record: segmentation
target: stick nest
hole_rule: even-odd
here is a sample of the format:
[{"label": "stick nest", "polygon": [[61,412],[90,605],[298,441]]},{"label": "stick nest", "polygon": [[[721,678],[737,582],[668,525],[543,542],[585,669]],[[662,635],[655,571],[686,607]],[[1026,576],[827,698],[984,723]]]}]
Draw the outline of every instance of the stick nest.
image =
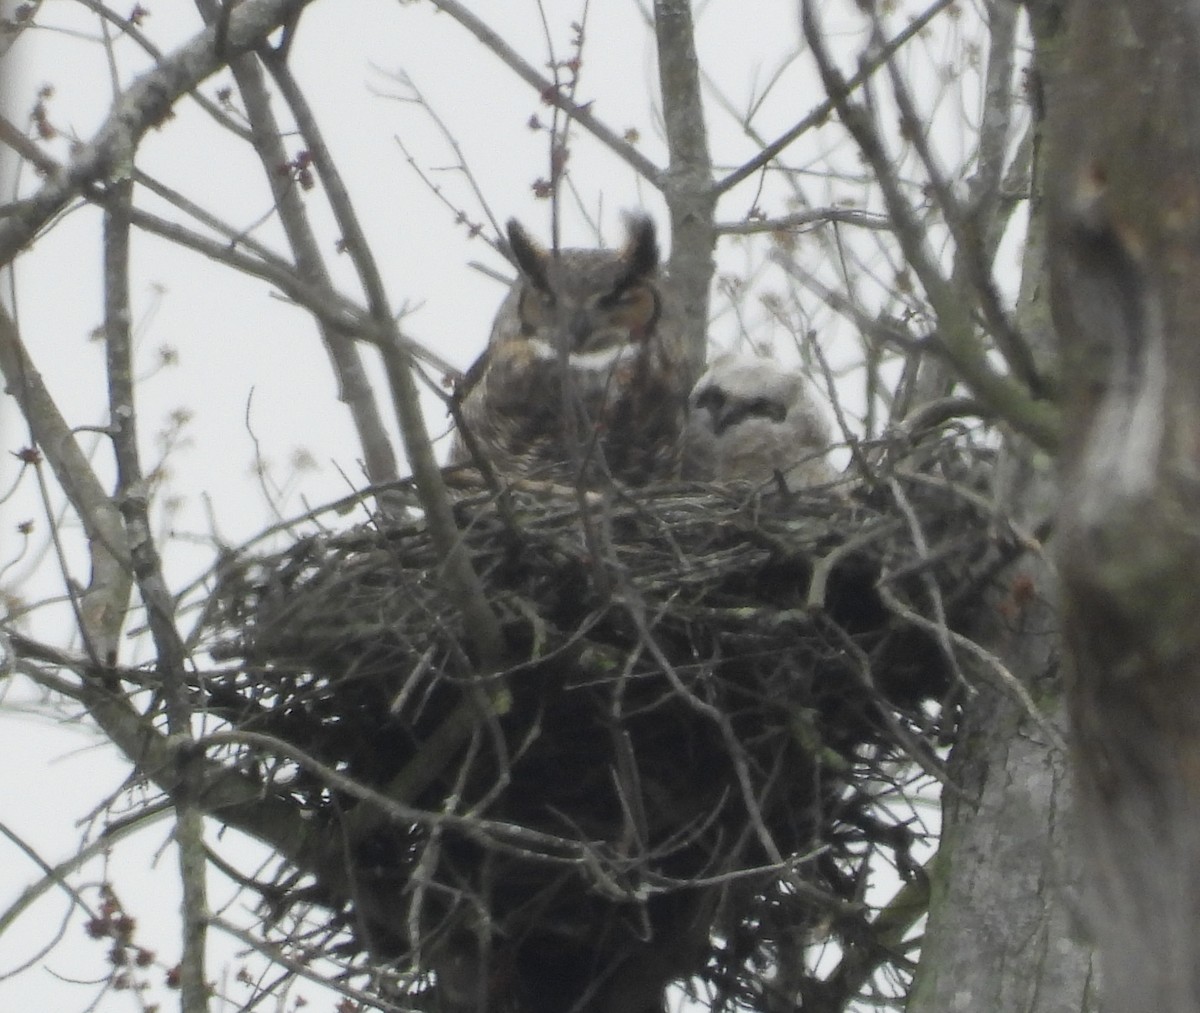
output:
[{"label": "stick nest", "polygon": [[[953,734],[958,676],[947,631],[968,629],[992,574],[1013,552],[982,493],[989,455],[946,443],[917,468],[884,461],[878,482],[790,494],[675,486],[605,497],[511,489],[504,510],[485,494],[455,505],[465,543],[503,630],[508,656],[500,671],[480,672],[421,516],[333,531],[317,525],[276,554],[232,558],[214,595],[205,642],[223,666],[205,682],[210,707],[237,728],[289,743],[290,753],[247,742],[233,757],[270,792],[306,812],[317,841],[271,885],[270,919],[322,904],[325,950],[374,967],[376,995],[409,1008],[651,1011],[668,981],[688,981],[712,1007],[836,1009],[855,995],[904,988],[905,921],[864,903],[868,875],[886,861],[919,897],[923,834],[909,802]],[[815,946],[831,943],[839,949],[816,970]]]}]

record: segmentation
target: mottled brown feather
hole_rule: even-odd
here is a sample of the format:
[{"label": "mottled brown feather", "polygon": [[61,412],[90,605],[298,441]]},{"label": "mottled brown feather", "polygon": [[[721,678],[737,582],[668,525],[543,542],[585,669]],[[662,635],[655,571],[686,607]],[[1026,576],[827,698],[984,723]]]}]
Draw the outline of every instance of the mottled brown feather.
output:
[{"label": "mottled brown feather", "polygon": [[[648,217],[630,217],[627,243],[619,250],[544,250],[514,221],[507,227],[510,249],[521,272],[497,314],[486,351],[468,372],[461,389],[463,421],[501,477],[546,479],[595,488],[609,475],[624,483],[639,485],[677,475],[690,378],[687,372],[682,316],[668,280],[661,274],[655,229]],[[464,442],[458,439],[451,457],[457,463],[468,459]]]}]

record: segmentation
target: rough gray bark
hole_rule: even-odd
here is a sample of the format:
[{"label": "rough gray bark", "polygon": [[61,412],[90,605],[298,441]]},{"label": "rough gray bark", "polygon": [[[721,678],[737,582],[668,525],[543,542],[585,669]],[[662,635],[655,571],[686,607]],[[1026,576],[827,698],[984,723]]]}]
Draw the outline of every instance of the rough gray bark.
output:
[{"label": "rough gray bark", "polygon": [[690,5],[686,0],[657,0],[654,6],[661,97],[670,163],[659,184],[670,210],[672,241],[669,270],[673,282],[682,297],[687,328],[691,376],[696,379],[702,371],[707,347],[709,292],[714,271],[713,252],[716,237],[714,218],[717,195],[714,185],[700,86],[700,68],[695,46],[694,27]]},{"label": "rough gray bark", "polygon": [[1200,561],[1200,465],[1200,298],[1195,279],[1200,271],[1200,9],[1196,2],[1074,3],[1062,76],[1051,101],[1051,259],[1055,318],[1063,341],[1067,435],[1061,460],[1067,488],[1061,512],[1064,621],[1072,665],[1072,704],[1081,813],[1090,840],[1094,925],[1103,959],[1105,1008],[1113,1013],[1180,1013],[1200,1009],[1200,602],[1195,583]]},{"label": "rough gray bark", "polygon": [[[958,790],[943,792],[943,835],[933,868],[930,913],[917,977],[907,1009],[912,1013],[944,1013],[957,1010],[1035,1013],[1071,1013],[1096,1009],[1089,946],[1079,936],[1072,887],[1071,787],[1065,754],[1051,742],[1011,695],[989,685],[985,672],[966,673],[981,689],[967,705],[949,773]],[[1002,601],[992,629],[979,636],[1028,686],[1055,728],[1066,725],[1058,667],[1057,617],[1046,597],[1052,586],[1045,567],[1020,566],[1016,573],[1032,579],[1038,597],[1021,608]]]}]

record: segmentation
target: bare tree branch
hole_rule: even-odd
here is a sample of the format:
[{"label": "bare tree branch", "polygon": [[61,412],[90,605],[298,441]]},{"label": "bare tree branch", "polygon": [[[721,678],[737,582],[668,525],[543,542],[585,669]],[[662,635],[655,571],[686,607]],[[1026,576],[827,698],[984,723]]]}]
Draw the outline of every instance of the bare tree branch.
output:
[{"label": "bare tree branch", "polygon": [[0,307],[0,370],[8,390],[16,397],[38,449],[45,457],[87,533],[92,572],[89,588],[80,604],[86,627],[82,632],[89,650],[99,664],[115,659],[117,638],[123,621],[130,587],[131,557],[120,513],[100,483],[73,434],[44,385],[19,336],[12,318]]},{"label": "bare tree branch", "polygon": [[206,940],[208,912],[202,813],[197,803],[202,792],[202,770],[181,746],[192,741],[192,707],[185,669],[189,661],[175,621],[175,604],[167,586],[152,532],[149,511],[149,488],[140,464],[128,285],[130,225],[128,211],[132,201],[133,182],[128,177],[111,188],[105,220],[104,249],[105,275],[105,343],[108,365],[110,426],[118,477],[114,500],[124,519],[134,577],[149,619],[171,738],[181,744],[179,783],[172,795],[176,813],[175,837],[178,849],[183,897],[182,954],[180,965],[181,1009],[189,1013],[201,1013],[208,1009],[209,987],[206,972]]},{"label": "bare tree branch", "polygon": [[969,304],[942,275],[897,180],[889,158],[866,111],[848,102],[849,86],[832,63],[821,31],[816,22],[812,0],[803,0],[801,21],[827,91],[843,123],[854,137],[876,176],[906,259],[920,279],[938,320],[938,336],[962,379],[1007,422],[1041,446],[1053,447],[1058,441],[1058,412],[1051,403],[1034,398],[1025,384],[994,369],[978,336]]},{"label": "bare tree branch", "polygon": [[[826,121],[836,106],[836,99],[831,95],[777,140],[768,144],[744,165],[715,183],[715,193],[719,196],[763,168],[805,133]],[[909,41],[920,34],[937,15],[952,4],[955,0],[936,0],[924,13],[913,19],[909,26],[884,45],[843,86],[847,95],[856,90],[873,75],[901,48]]]},{"label": "bare tree branch", "polygon": [[738,222],[717,223],[714,227],[718,235],[747,235],[788,231],[829,223],[847,224],[871,230],[891,231],[892,225],[885,216],[857,209],[824,207],[810,209],[776,217],[752,218]]},{"label": "bare tree branch", "polygon": [[[237,81],[250,120],[254,147],[263,165],[265,179],[271,188],[281,220],[296,259],[296,275],[319,293],[332,297],[334,289],[294,179],[280,169],[289,163],[281,132],[272,112],[262,73],[255,57],[248,53],[230,60],[230,67]],[[339,398],[349,408],[363,452],[367,477],[374,484],[389,482],[398,477],[395,454],[380,417],[374,394],[354,342],[338,329],[321,325],[321,337],[338,384]],[[200,0],[200,7],[210,25],[215,23],[220,6],[211,0]]]},{"label": "bare tree branch", "polygon": [[506,43],[503,38],[458,0],[432,0],[435,6],[459,22],[521,78],[535,89],[542,100],[566,113],[656,187],[662,187],[662,171],[627,141],[592,114],[588,105],[579,105],[560,92],[551,81],[539,74]]},{"label": "bare tree branch", "polygon": [[[164,62],[164,54],[139,27],[135,21],[121,15],[99,0],[75,0],[94,12],[105,22],[118,28],[122,37],[131,39],[160,65]],[[191,98],[219,125],[245,141],[251,141],[251,135],[249,130],[208,98],[197,90],[191,89],[189,93]]]},{"label": "bare tree branch", "polygon": [[[991,213],[973,220],[957,199],[938,164],[908,86],[894,60],[889,60],[887,66],[893,94],[901,113],[903,129],[917,152],[945,221],[955,241],[955,263],[949,281],[951,291],[959,291],[968,284],[976,291],[976,302],[990,334],[1013,376],[1028,388],[1034,397],[1045,397],[1046,391],[1028,345],[1016,329],[1002,305],[985,253],[984,240],[986,227],[981,223],[994,220],[994,209],[989,206],[988,188],[994,189],[1003,169],[1010,118],[1007,109],[1007,88],[1003,100],[997,97],[999,86],[994,84],[985,92],[985,102],[1002,101],[1001,114],[989,115],[985,105],[985,120],[991,132],[1003,132],[1001,137],[984,136],[977,165],[983,176],[977,178],[976,198],[980,202],[975,210]],[[1006,68],[1011,76],[1011,49],[1015,44],[1015,11],[1008,18],[996,17],[991,57],[1000,63],[999,74]],[[1007,33],[1007,47],[1000,45],[998,39]],[[998,164],[986,165],[983,159],[996,159]],[[876,45],[883,45],[876,29]]]},{"label": "bare tree branch", "polygon": [[[325,327],[345,336],[378,345],[394,330],[390,326],[386,335],[379,332],[369,317],[365,308],[339,292],[306,284],[288,262],[260,244],[247,241],[240,236],[233,243],[224,243],[135,207],[130,210],[131,222],[138,227],[242,273],[269,282],[299,306],[307,310]],[[444,376],[457,377],[460,372],[454,365],[420,342],[401,334],[400,342],[415,357],[425,362]],[[254,255],[242,253],[235,248],[244,244]],[[227,226],[221,226],[218,230],[239,235]],[[207,217],[200,219],[214,228]]]},{"label": "bare tree branch", "polygon": [[62,174],[45,182],[35,195],[15,208],[13,213],[0,221],[0,264],[9,263],[70,200],[108,182],[128,177],[132,171],[133,155],[142,134],[165,118],[174,102],[207,77],[223,67],[230,56],[253,48],[275,29],[299,13],[311,0],[244,0],[231,15],[223,48],[218,46],[217,31],[211,27],[165,59],[159,67],[142,75],[119,97],[104,124],[88,143],[79,147]]},{"label": "bare tree branch", "polygon": [[400,337],[390,310],[383,281],[333,159],[320,134],[319,128],[306,100],[282,58],[259,51],[288,102],[322,180],[349,252],[366,292],[372,320],[386,337],[380,346],[405,449],[423,505],[443,559],[445,577],[464,616],[468,636],[477,651],[476,663],[485,671],[499,668],[505,652],[499,625],[465,549],[454,520],[446,487],[433,453],[412,370],[411,356]]}]

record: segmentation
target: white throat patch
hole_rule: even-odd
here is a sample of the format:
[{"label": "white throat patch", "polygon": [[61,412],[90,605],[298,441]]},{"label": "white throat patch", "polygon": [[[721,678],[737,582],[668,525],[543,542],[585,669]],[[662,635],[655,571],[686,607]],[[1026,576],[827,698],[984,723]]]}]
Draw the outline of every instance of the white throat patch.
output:
[{"label": "white throat patch", "polygon": [[[609,371],[618,364],[636,357],[640,346],[632,343],[622,343],[611,347],[587,352],[571,353],[568,358],[569,367],[573,370],[590,371]],[[544,340],[535,338],[530,341],[535,358],[545,361],[554,361],[558,359],[559,352]]]}]

